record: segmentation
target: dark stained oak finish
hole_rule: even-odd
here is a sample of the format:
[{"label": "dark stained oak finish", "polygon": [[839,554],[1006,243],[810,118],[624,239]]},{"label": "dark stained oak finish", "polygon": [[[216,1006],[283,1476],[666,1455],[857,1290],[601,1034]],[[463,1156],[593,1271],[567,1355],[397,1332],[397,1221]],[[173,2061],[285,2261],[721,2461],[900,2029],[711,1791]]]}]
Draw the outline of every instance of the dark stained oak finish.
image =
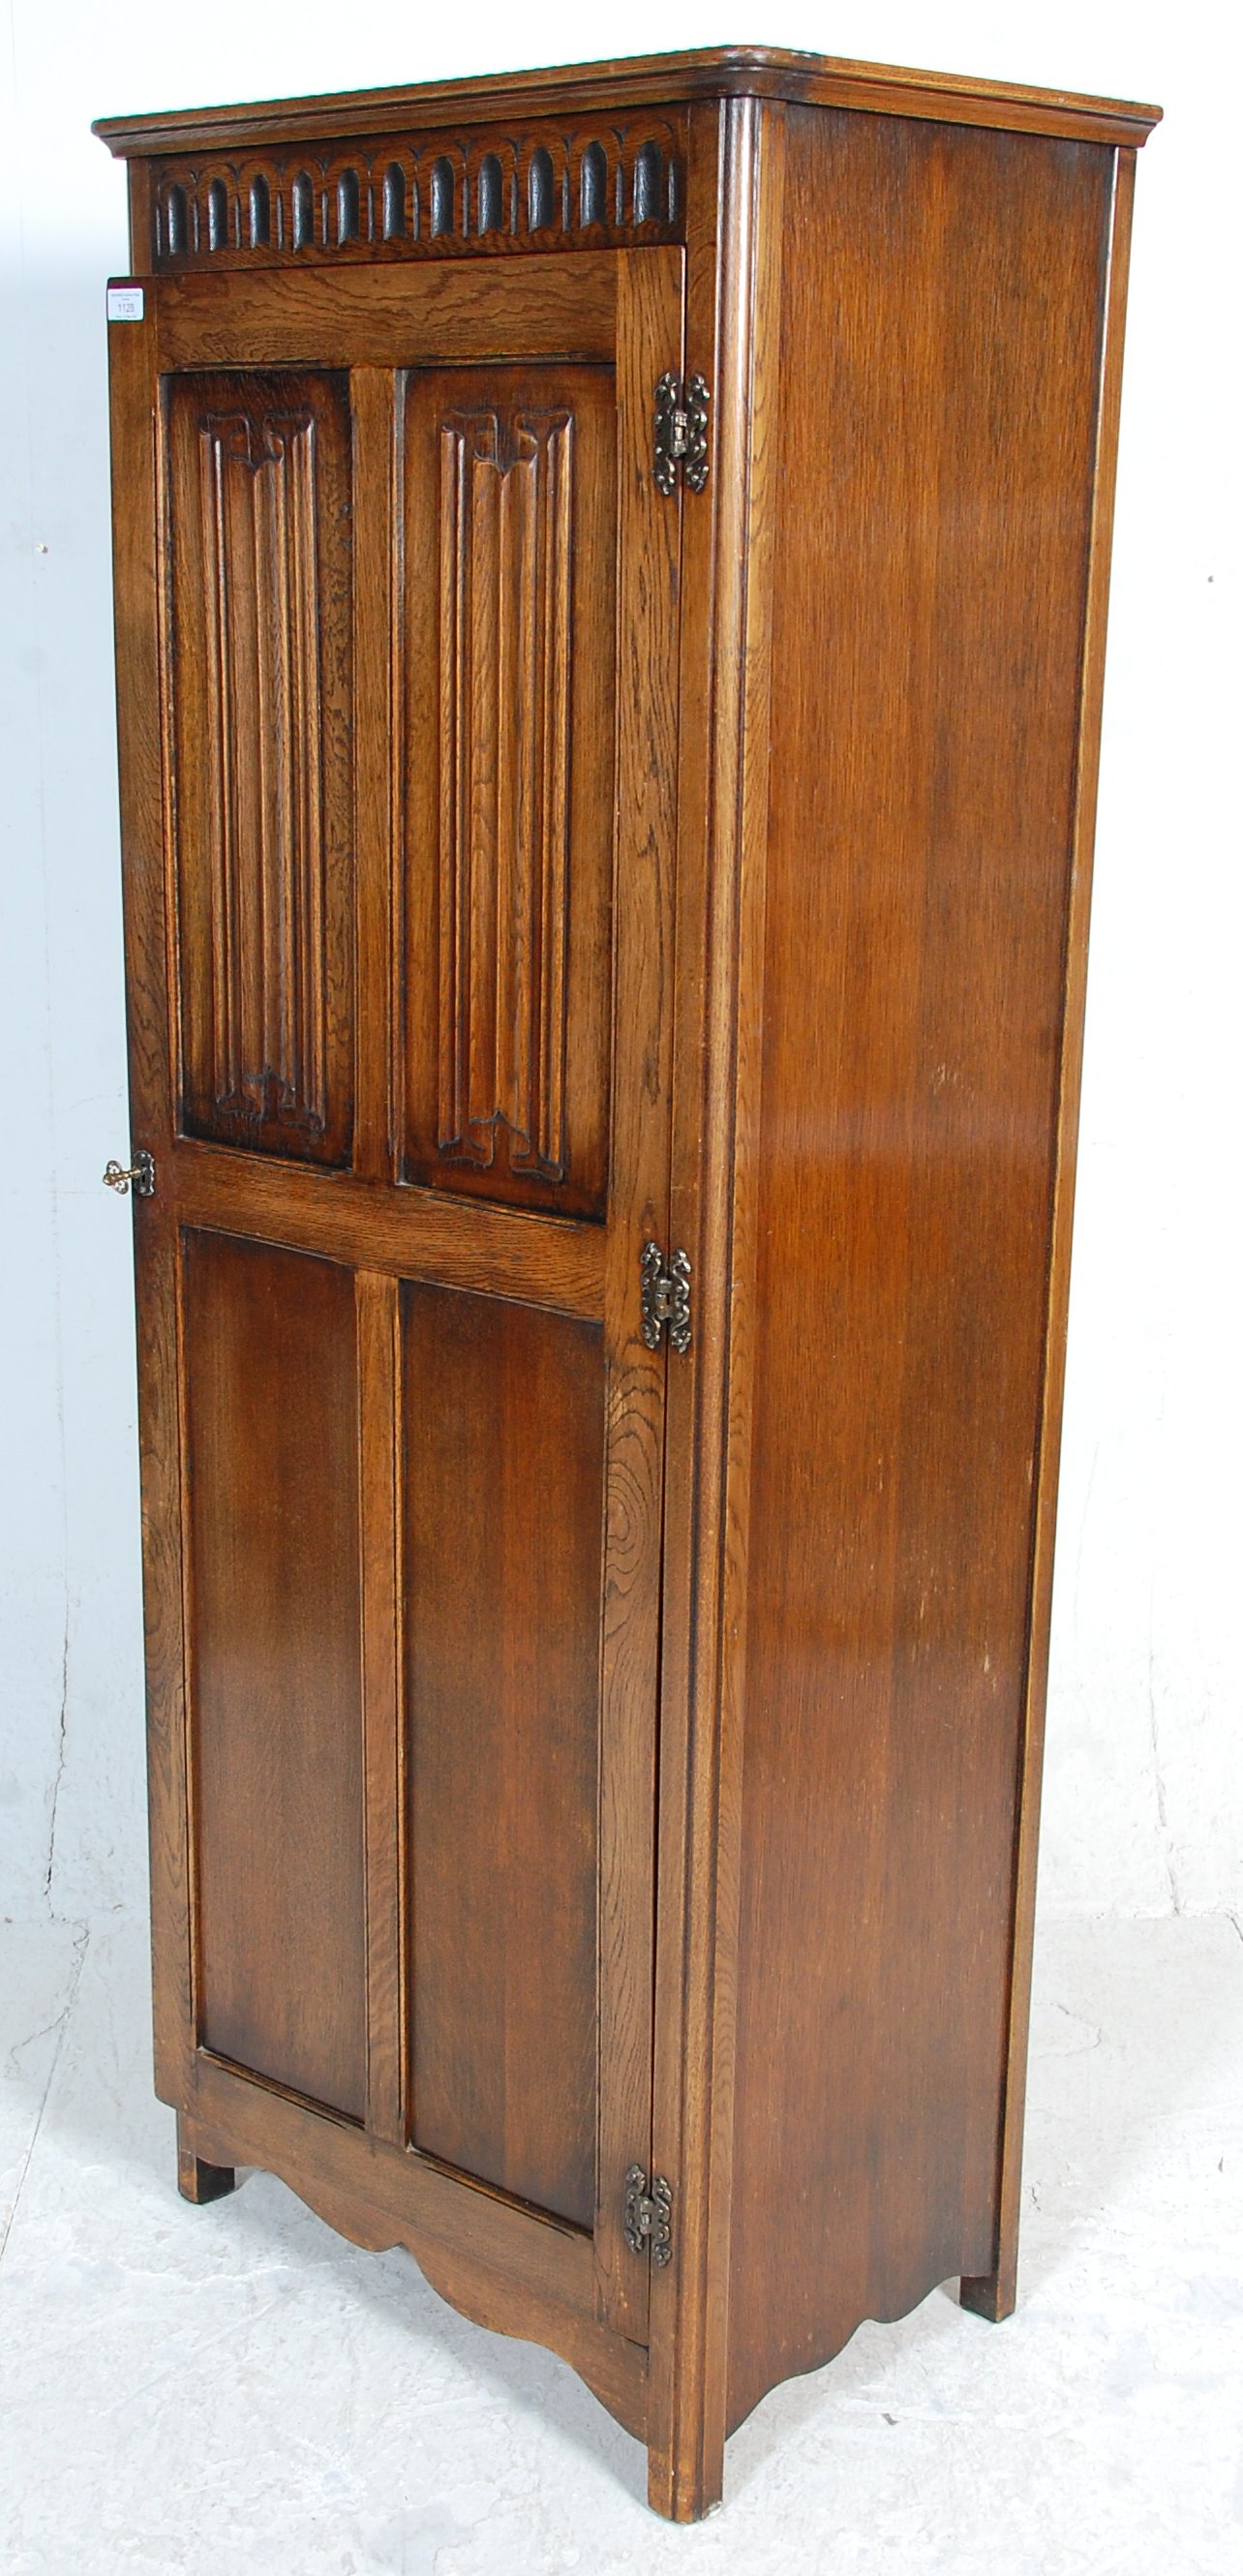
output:
[{"label": "dark stained oak finish", "polygon": [[638,103],[749,97],[797,101],[1055,134],[1083,134],[1106,143],[1140,145],[1161,113],[1158,108],[970,77],[877,65],[777,48],[717,47],[368,92],[98,120],[93,128],[115,152],[138,157],[182,148],[209,149],[223,158],[228,149],[256,141],[363,135],[410,126],[433,129],[449,117],[473,125],[500,125],[531,112],[603,114]]},{"label": "dark stained oak finish", "polygon": [[988,2271],[960,2279],[961,2302],[993,2322],[1008,2316],[1016,2304],[1019,2204],[1036,1885],[1037,1834],[1047,1678],[1056,1510],[1093,848],[1124,324],[1135,172],[1135,152],[1122,150],[1116,159],[1112,229],[1105,295],[1076,759],[1064,995],[1061,1021],[1045,1334],[1031,1576],[1030,1646],[1025,1677],[1017,1792],[1013,1935],[995,2239]]},{"label": "dark stained oak finish", "polygon": [[[787,176],[825,208],[814,259],[805,236],[784,277],[785,405],[776,524],[771,792],[768,848],[757,1306],[767,1320],[754,1400],[734,2187],[749,2215],[731,2264],[729,2419],[738,2420],[773,2377],[825,2358],[863,2316],[899,2314],[946,2273],[990,2268],[1010,1934],[1010,1886],[1045,1311],[1082,627],[1112,169],[1098,148],[795,109],[787,115]],[[804,1926],[817,1924],[828,1987],[800,1970]],[[834,329],[818,328],[830,276]],[[793,352],[819,359],[795,385]]]},{"label": "dark stained oak finish", "polygon": [[[689,2522],[720,2498],[727,2433],[770,2387],[957,2274],[964,2304],[997,2319],[1014,2305],[1038,1806],[1092,839],[1133,151],[1156,110],[758,49],[730,49],[476,82],[107,123],[128,162],[139,319],[111,326],[119,706],[133,1136],[156,1163],[156,1194],[136,1203],[157,2088],[177,2111],[179,2189],[201,2203],[264,2164],[359,2245],[407,2245],[437,2289],[478,2321],[561,2352],[646,2449],[652,2506]],[[666,371],[708,382],[707,485],[654,480],[655,387]],[[650,1239],[690,1265],[690,1347],[645,1338],[639,1261]],[[626,2177],[634,2165],[671,2188],[668,2262],[626,2241]]]},{"label": "dark stained oak finish", "polygon": [[190,2142],[184,2115],[178,2113],[178,2188],[182,2197],[194,2205],[203,2206],[214,2200],[226,2197],[236,2188],[236,2172],[234,2166],[219,2166],[206,2161],[197,2154]]},{"label": "dark stained oak finish", "polygon": [[569,1215],[603,1216],[607,1194],[612,895],[616,473],[614,384],[604,370],[525,368],[490,372],[431,371],[407,378],[401,430],[404,587],[404,1177],[411,1182]]},{"label": "dark stained oak finish", "polygon": [[498,277],[486,269],[449,267],[398,272],[379,263],[336,275],[309,267],[289,275],[266,268],[234,276],[189,274],[161,279],[157,304],[160,364],[167,368],[301,368],[311,362],[326,369],[465,362],[486,363],[503,356],[572,358],[608,364],[613,356],[620,260],[614,255],[594,251],[511,263],[506,288],[507,327],[494,330]]},{"label": "dark stained oak finish", "polygon": [[449,2164],[590,2229],[595,2211],[596,1896],[604,1420],[599,1328],[501,1301],[418,1285],[404,1290],[402,1328],[405,1440],[411,2068],[411,2139]]},{"label": "dark stained oak finish", "polygon": [[460,130],[358,135],[321,144],[299,139],[220,160],[217,153],[177,155],[150,167],[150,244],[157,269],[169,273],[299,264],[312,251],[340,268],[355,261],[434,262],[466,256],[559,251],[570,245],[631,247],[680,238],[684,198],[684,119],[640,112],[622,122],[589,113],[565,122],[525,119],[518,133]]},{"label": "dark stained oak finish", "polygon": [[746,1629],[746,1487],[750,1371],[756,1345],[753,1279],[758,1009],[740,1007],[740,978],[762,925],[769,741],[771,496],[784,169],[784,118],[743,99],[692,118],[692,203],[702,210],[688,245],[688,337],[693,347],[716,335],[718,393],[710,511],[686,516],[686,586],[715,601],[714,620],[684,627],[679,755],[679,935],[671,1237],[690,1247],[699,1290],[688,1368],[670,1373],[662,1655],[661,1839],[653,2163],[682,2175],[682,2226],[652,2352],[648,2493],[654,2508],[679,2520],[694,2520],[720,2496],[723,2471],[734,2103],[732,2065],[742,1651]]},{"label": "dark stained oak finish", "polygon": [[436,1280],[465,1289],[483,1289],[598,1320],[603,1306],[606,1245],[600,1228],[558,1223],[510,1208],[503,1210],[412,1187],[396,1192],[388,1186],[342,1174],[274,1164],[259,1155],[243,1163],[213,1146],[186,1141],[168,1175],[168,1186],[184,1223],[218,1225],[356,1265]]},{"label": "dark stained oak finish", "polygon": [[198,2033],[202,2046],[359,2120],[366,2109],[363,1762],[359,1635],[358,1414],[353,1281],[339,1266],[217,1235],[190,1234],[183,1245],[188,1567],[193,1608],[190,1671]]},{"label": "dark stained oak finish", "polygon": [[[648,2271],[623,2242],[620,2176],[650,2138],[653,1891],[664,1364],[640,1332],[639,1252],[666,1219],[671,1031],[679,513],[649,475],[651,385],[680,347],[681,249],[643,251],[544,258],[452,274],[170,280],[150,287],[149,319],[114,338],[117,464],[143,515],[117,538],[122,676],[155,674],[149,698],[122,708],[134,1103],[159,1164],[137,1231],[149,1533],[152,1848],[159,2082],[183,2120],[182,2186],[200,2194],[226,2162],[199,2133],[273,2104],[300,2185],[307,2138],[387,2152],[385,2225],[442,2276],[439,2210],[453,2210],[447,2285],[476,2314],[543,2333],[643,2428]],[[413,1180],[404,1082],[415,1060],[432,1099]],[[471,1817],[490,1842],[487,1872],[461,1869]],[[473,2089],[461,2087],[467,2006],[476,2013]],[[510,1498],[496,1590],[496,1479]],[[490,1746],[500,1806],[491,1814],[478,1756]],[[485,1886],[508,1890],[503,1924],[479,1905]],[[479,1345],[453,1375],[466,1317]],[[453,1678],[466,1639],[491,1649]],[[418,748],[407,769],[398,707]]]},{"label": "dark stained oak finish", "polygon": [[612,2414],[641,2441],[646,2438],[648,2403],[647,2349],[599,2321],[594,2307],[592,2244],[581,2232],[487,2193],[421,2159],[324,2119],[300,2101],[244,2081],[232,2070],[200,2057],[192,2079],[193,2108],[178,2123],[181,2146],[211,2164],[228,2151],[241,2162],[277,2171],[329,2223],[356,2243],[377,2250],[404,2243],[439,2292],[483,2325],[543,2343],[569,2360]]},{"label": "dark stained oak finish", "polygon": [[167,402],[172,703],[180,1008],[181,1122],[186,1133],[296,1159],[344,1164],[351,1137],[354,872],[352,790],[350,405],[344,375],[213,373],[172,377]]}]

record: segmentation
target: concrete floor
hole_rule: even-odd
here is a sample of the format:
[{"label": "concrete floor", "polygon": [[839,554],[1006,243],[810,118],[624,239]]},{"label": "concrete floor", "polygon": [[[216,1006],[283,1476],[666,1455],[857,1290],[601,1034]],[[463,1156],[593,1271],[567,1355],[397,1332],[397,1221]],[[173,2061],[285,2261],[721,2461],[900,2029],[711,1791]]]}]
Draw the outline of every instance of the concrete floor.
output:
[{"label": "concrete floor", "polygon": [[272,2178],[253,2175],[235,2197],[196,2213],[175,2195],[173,2121],[150,2095],[145,1941],[141,1928],[0,1925],[0,2563],[7,2576],[166,2576],[543,2576],[679,2570],[821,2576],[1239,2576],[1243,2566],[1243,1935],[1228,1917],[1048,1923],[1038,1949],[1020,2313],[1000,2329],[963,2314],[942,2289],[900,2326],[866,2326],[833,2365],[770,2395],[729,2446],[725,2511],[692,2531],[672,2531],[645,2510],[642,2455],[560,2361],[474,2328],[439,2302],[405,2255],[369,2256],[339,2240]]}]

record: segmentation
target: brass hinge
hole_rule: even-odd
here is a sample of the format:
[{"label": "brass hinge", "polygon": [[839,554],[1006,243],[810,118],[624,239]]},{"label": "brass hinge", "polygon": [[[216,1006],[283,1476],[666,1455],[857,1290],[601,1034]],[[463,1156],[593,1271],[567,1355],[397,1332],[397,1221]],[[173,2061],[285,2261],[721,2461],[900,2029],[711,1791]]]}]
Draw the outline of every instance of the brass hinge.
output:
[{"label": "brass hinge", "polygon": [[110,1159],[102,1176],[104,1183],[123,1195],[127,1194],[132,1181],[135,1198],[150,1198],[156,1194],[156,1171],[153,1155],[145,1149],[139,1149],[129,1167],[121,1167],[115,1158]]},{"label": "brass hinge", "polygon": [[708,474],[708,388],[702,375],[692,374],[683,382],[675,373],[666,372],[656,385],[655,406],[654,476],[658,489],[668,497],[676,488],[677,468],[680,462],[686,484],[695,492],[704,490]]},{"label": "brass hinge", "polygon": [[650,2185],[644,2168],[636,2163],[628,2169],[625,2180],[625,2206],[624,2229],[626,2241],[631,2250],[640,2254],[649,2246],[653,2264],[659,2267],[667,2265],[671,2258],[671,2186],[662,2176],[653,2176]]},{"label": "brass hinge", "polygon": [[690,1291],[691,1269],[689,1258],[684,1249],[674,1252],[667,1273],[659,1246],[651,1239],[644,1244],[641,1256],[641,1326],[644,1343],[651,1349],[659,1348],[663,1329],[667,1326],[671,1345],[681,1355],[689,1349],[691,1338]]}]

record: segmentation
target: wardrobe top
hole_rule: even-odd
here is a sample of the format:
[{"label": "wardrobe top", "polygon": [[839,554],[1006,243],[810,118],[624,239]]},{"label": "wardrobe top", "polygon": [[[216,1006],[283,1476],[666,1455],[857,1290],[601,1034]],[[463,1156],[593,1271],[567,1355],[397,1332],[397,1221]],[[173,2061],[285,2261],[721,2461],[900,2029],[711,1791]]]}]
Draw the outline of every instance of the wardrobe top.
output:
[{"label": "wardrobe top", "polygon": [[1135,146],[1142,145],[1162,112],[1153,106],[769,48],[713,47],[691,51],[324,96],[99,119],[93,129],[117,155],[128,157],[383,133],[451,122],[466,126],[537,114],[577,116],[745,95]]}]

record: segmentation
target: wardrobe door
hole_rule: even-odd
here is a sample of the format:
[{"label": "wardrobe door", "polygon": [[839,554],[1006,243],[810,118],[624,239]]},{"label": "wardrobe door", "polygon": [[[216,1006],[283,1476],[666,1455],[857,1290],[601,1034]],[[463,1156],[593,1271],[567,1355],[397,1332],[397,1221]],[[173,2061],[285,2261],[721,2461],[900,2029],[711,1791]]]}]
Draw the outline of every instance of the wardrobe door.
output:
[{"label": "wardrobe door", "polygon": [[624,2244],[625,2169],[649,2150],[657,1627],[665,1358],[641,1334],[641,1251],[666,1233],[679,504],[651,476],[652,389],[681,350],[681,253],[655,250],[430,269],[170,279],[149,290],[145,319],[113,325],[134,1142],[155,1154],[156,1194],[138,1207],[149,1614],[157,2012],[161,2087],[217,2146],[273,2164],[346,2223],[352,2179],[420,2252],[427,2226],[493,2284],[509,2250],[526,2283],[643,2342],[648,2268]]}]

